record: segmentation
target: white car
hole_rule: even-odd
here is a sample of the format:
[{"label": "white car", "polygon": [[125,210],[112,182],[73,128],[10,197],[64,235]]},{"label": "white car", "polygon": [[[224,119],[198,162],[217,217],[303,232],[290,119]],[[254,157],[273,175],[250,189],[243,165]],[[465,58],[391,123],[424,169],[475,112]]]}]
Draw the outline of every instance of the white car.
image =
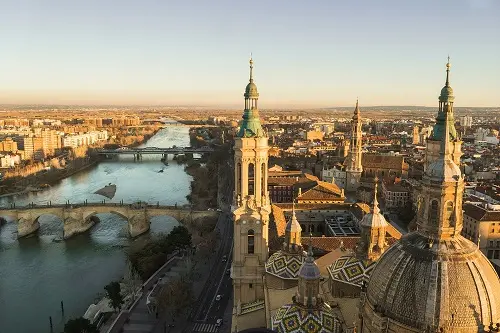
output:
[{"label": "white car", "polygon": [[220,319],[217,319],[216,324],[217,327],[221,326],[222,322],[222,318],[218,318]]},{"label": "white car", "polygon": [[221,296],[220,294],[216,296],[216,301],[220,301],[222,296],[222,294]]}]

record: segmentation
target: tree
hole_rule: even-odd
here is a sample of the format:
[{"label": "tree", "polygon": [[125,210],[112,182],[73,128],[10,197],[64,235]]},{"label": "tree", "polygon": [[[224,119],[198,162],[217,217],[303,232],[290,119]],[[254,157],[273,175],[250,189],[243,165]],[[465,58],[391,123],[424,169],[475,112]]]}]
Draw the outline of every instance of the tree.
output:
[{"label": "tree", "polygon": [[99,333],[99,331],[96,325],[90,322],[89,320],[82,317],[78,317],[80,318],[71,319],[65,324],[64,329],[64,333]]},{"label": "tree", "polygon": [[123,297],[121,294],[121,287],[119,282],[114,281],[106,285],[104,289],[105,289],[107,293],[107,296],[110,300],[109,305],[116,311],[121,309],[121,307],[124,302]]},{"label": "tree", "polygon": [[176,278],[178,279],[173,279],[163,286],[158,295],[156,302],[160,311],[167,311],[172,318],[176,317],[189,307],[192,303],[194,298],[193,295],[192,284],[187,275],[186,275]]},{"label": "tree", "polygon": [[142,281],[140,276],[136,269],[133,266],[131,262],[127,260],[127,265],[123,282],[124,282],[125,286],[125,294],[131,294],[133,299],[134,301],[135,299],[136,293],[139,288],[140,288]]}]

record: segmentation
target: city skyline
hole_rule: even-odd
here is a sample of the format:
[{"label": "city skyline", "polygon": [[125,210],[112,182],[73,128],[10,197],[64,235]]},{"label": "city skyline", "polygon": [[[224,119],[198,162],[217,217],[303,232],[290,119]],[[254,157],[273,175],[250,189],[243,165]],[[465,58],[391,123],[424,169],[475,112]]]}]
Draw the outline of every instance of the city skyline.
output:
[{"label": "city skyline", "polygon": [[264,93],[261,98],[263,108],[284,107],[319,107],[352,106],[358,96],[362,106],[385,105],[406,105],[437,106],[437,92],[444,84],[446,56],[450,53],[452,66],[450,79],[457,96],[457,107],[499,107],[500,69],[494,65],[500,46],[494,43],[500,24],[495,19],[500,11],[500,4],[491,0],[441,1],[439,5],[427,0],[409,4],[385,0],[382,6],[367,1],[333,4],[318,0],[313,6],[300,2],[273,2],[255,1],[249,6],[227,2],[208,5],[200,1],[159,3],[152,1],[122,1],[119,6],[93,1],[68,4],[55,0],[47,1],[42,6],[31,0],[7,3],[0,16],[3,27],[0,34],[5,46],[0,63],[0,104],[90,104],[187,105],[240,107],[244,81],[248,80],[247,61],[252,51],[255,62],[255,80]]}]

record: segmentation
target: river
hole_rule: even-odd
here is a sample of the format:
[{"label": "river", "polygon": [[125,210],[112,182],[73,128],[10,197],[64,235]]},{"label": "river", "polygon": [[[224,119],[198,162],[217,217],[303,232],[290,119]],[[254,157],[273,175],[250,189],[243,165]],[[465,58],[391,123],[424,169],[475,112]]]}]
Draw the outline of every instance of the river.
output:
[{"label": "river", "polygon": [[[104,293],[103,287],[110,282],[122,278],[125,268],[125,250],[130,244],[172,229],[178,222],[170,217],[156,217],[152,220],[150,232],[132,241],[128,236],[126,220],[110,214],[99,214],[100,222],[86,233],[61,242],[53,241],[61,238],[63,233],[62,221],[53,216],[41,216],[39,233],[31,237],[18,240],[16,225],[12,220],[0,227],[0,333],[50,333],[49,316],[53,318],[55,333],[62,332],[64,319],[81,316],[99,293]],[[116,160],[106,161],[63,180],[45,191],[0,199],[0,205],[9,207],[13,201],[19,206],[32,202],[42,204],[49,201],[53,203],[82,202],[86,199],[90,202],[98,202],[106,198],[92,193],[111,182],[117,185],[116,197],[106,202],[123,202],[144,201],[170,205],[187,203],[186,197],[189,193],[191,177],[185,173],[183,166],[171,161],[162,174],[157,172],[164,167],[159,156],[145,156],[141,162],[134,162],[132,156],[123,156]],[[172,126],[161,130],[144,145],[158,147],[189,146],[188,127]],[[65,315],[63,319],[60,301],[64,301]]]}]

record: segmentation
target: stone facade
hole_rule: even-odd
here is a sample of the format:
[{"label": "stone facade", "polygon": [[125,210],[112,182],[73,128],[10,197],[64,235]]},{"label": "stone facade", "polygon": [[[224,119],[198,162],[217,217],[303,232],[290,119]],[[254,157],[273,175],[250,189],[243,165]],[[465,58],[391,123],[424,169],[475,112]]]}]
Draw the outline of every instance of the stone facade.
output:
[{"label": "stone facade", "polygon": [[247,305],[264,299],[264,293],[263,276],[265,272],[265,264],[268,257],[268,226],[271,207],[267,189],[268,167],[268,138],[261,126],[257,107],[258,93],[252,77],[253,61],[250,60],[250,82],[247,86],[245,93],[245,109],[241,126],[235,141],[234,149],[235,179],[235,189],[232,208],[234,225],[234,248],[231,272],[233,281],[234,301],[232,331],[240,330],[252,327],[265,326],[265,315],[261,318],[263,322],[247,321],[242,310]]},{"label": "stone facade", "polygon": [[219,213],[211,211],[194,211],[177,209],[173,206],[164,206],[141,204],[143,205],[132,204],[128,205],[110,204],[94,204],[89,203],[80,205],[56,205],[44,207],[26,207],[15,209],[0,209],[0,216],[5,216],[11,218],[17,222],[19,238],[29,235],[37,231],[40,226],[38,220],[41,215],[53,215],[57,217],[62,221],[64,230],[63,235],[65,239],[88,230],[95,224],[95,219],[92,219],[96,214],[107,213],[118,215],[127,221],[129,233],[130,237],[135,237],[148,231],[150,227],[150,218],[154,216],[170,216],[182,223],[189,223],[189,219],[195,219],[205,216],[214,216]]},{"label": "stone facade", "polygon": [[362,132],[361,128],[362,124],[360,116],[359,106],[357,100],[356,106],[352,120],[351,142],[349,146],[350,148],[348,156],[346,158],[346,184],[345,190],[351,192],[356,191],[360,184],[361,177],[363,169],[362,164]]}]

